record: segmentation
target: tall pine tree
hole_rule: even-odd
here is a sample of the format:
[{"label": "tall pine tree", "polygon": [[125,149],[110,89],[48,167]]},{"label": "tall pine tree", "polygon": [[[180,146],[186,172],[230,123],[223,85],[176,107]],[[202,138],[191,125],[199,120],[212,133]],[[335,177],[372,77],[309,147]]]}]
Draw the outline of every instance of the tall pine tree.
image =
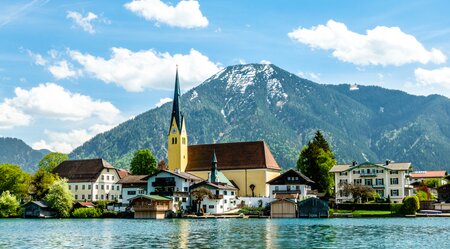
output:
[{"label": "tall pine tree", "polygon": [[309,141],[307,145],[303,147],[297,162],[297,167],[301,172],[307,176],[316,183],[319,192],[323,192],[329,197],[332,193],[332,188],[334,185],[334,180],[333,176],[329,171],[336,163],[334,155],[328,143],[319,130],[318,129],[312,141]]}]

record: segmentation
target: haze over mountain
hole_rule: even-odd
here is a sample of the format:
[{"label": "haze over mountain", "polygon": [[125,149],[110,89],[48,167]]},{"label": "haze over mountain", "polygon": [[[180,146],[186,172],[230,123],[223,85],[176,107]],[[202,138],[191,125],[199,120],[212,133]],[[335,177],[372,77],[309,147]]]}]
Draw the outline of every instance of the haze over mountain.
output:
[{"label": "haze over mountain", "polygon": [[[185,116],[188,134],[189,144],[217,143],[239,141],[265,140],[271,149],[278,163],[284,168],[295,167],[300,150],[310,140],[317,129],[321,129],[331,144],[337,159],[338,163],[349,163],[354,160],[361,162],[366,161],[382,161],[389,159],[396,161],[411,161],[416,169],[443,169],[450,170],[450,99],[441,96],[433,95],[427,97],[410,95],[401,91],[384,89],[380,87],[360,86],[358,90],[351,91],[349,85],[323,85],[301,78],[274,65],[266,64],[249,64],[243,65],[229,66],[211,77],[203,83],[184,94],[181,99],[181,109]],[[166,138],[169,126],[171,103],[166,103],[160,107],[145,112],[105,133],[100,134],[73,151],[70,156],[74,158],[103,157],[117,167],[127,167],[135,150],[148,147],[159,160],[166,158],[167,146]]]},{"label": "haze over mountain", "polygon": [[25,171],[29,172],[33,172],[37,169],[38,163],[42,157],[51,152],[47,150],[34,150],[24,142],[21,140],[16,138],[0,137],[0,164],[5,163],[20,165]]}]

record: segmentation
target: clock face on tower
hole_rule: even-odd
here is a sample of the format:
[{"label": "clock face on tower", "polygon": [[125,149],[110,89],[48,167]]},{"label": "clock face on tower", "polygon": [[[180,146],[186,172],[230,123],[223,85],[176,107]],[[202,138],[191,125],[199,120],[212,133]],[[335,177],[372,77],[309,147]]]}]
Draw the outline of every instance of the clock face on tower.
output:
[{"label": "clock face on tower", "polygon": [[172,130],[173,135],[174,134],[176,133],[176,129],[174,127]]}]

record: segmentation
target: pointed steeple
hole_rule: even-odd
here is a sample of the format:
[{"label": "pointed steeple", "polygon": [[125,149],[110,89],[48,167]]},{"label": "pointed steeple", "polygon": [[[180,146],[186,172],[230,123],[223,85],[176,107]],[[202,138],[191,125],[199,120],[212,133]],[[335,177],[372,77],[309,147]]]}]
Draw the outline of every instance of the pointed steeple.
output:
[{"label": "pointed steeple", "polygon": [[173,106],[171,118],[171,121],[172,123],[174,118],[179,130],[180,133],[182,128],[182,126],[181,128],[182,122],[182,116],[180,113],[180,108],[179,104],[180,100],[180,88],[178,72],[178,64],[176,67],[175,90],[174,91]]},{"label": "pointed steeple", "polygon": [[217,159],[216,154],[214,149],[212,160],[211,177],[210,182],[216,182],[218,181],[217,176],[218,171],[217,170]]}]

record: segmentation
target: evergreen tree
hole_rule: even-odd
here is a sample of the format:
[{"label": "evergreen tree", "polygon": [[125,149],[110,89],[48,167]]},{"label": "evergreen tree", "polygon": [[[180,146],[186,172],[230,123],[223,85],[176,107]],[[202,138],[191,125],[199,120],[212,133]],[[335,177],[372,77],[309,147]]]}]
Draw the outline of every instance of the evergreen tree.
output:
[{"label": "evergreen tree", "polygon": [[149,149],[145,149],[141,150],[137,150],[134,154],[134,156],[130,165],[130,170],[132,174],[137,175],[147,175],[156,173],[158,171],[157,167],[157,163],[154,157],[151,153]]},{"label": "evergreen tree", "polygon": [[323,192],[329,197],[332,193],[332,188],[334,185],[334,180],[333,176],[329,171],[336,163],[334,155],[328,143],[325,139],[319,130],[315,133],[315,137],[302,149],[299,158],[297,162],[297,167],[301,172],[307,176],[316,183],[319,192]]}]

